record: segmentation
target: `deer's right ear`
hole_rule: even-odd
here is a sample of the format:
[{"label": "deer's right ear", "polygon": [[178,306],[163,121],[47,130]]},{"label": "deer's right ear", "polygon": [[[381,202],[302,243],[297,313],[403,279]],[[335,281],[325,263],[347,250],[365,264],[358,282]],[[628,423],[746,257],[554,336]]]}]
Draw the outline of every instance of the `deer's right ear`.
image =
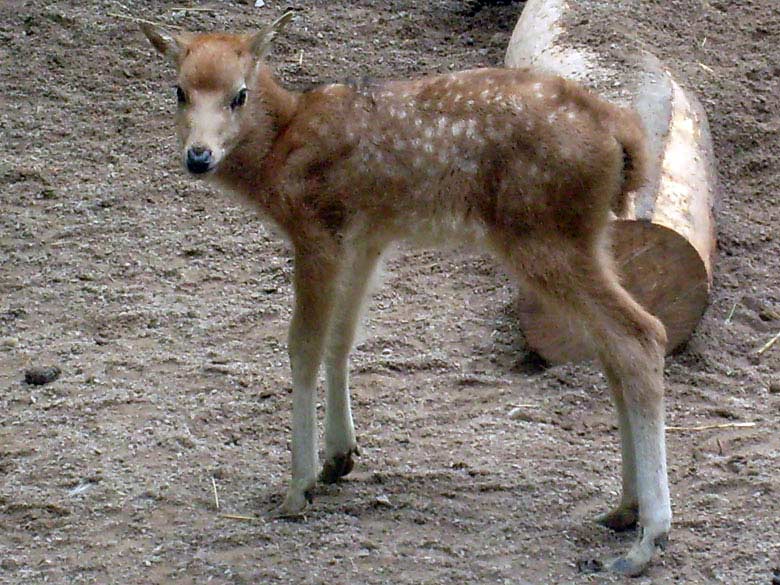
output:
[{"label": "deer's right ear", "polygon": [[187,48],[189,37],[187,34],[181,35],[175,37],[167,31],[158,28],[150,24],[142,23],[140,27],[142,31],[157,51],[175,64],[177,64]]}]

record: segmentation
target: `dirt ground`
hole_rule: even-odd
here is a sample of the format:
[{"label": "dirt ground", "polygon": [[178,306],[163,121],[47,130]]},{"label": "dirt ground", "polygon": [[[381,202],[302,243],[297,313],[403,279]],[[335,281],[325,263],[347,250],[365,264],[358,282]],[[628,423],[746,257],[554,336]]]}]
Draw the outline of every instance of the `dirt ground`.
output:
[{"label": "dirt ground", "polygon": [[[432,252],[399,248],[371,302],[362,339],[352,360],[354,409],[362,455],[348,481],[319,490],[306,519],[296,522],[269,519],[288,477],[290,389],[285,338],[291,303],[289,249],[246,208],[186,176],[179,166],[173,133],[173,74],[124,14],[199,30],[247,29],[282,13],[287,3],[213,2],[203,12],[174,10],[181,2],[5,0],[0,4],[0,571],[0,583],[232,584],[407,583],[614,583],[623,581],[578,560],[615,557],[629,547],[634,534],[613,534],[591,520],[615,501],[619,488],[619,451],[614,417],[603,377],[590,364],[542,368],[525,349],[512,317],[513,284],[489,258],[464,251]],[[670,547],[636,583],[771,583],[780,556],[780,343],[759,356],[755,351],[780,330],[780,174],[777,163],[780,152],[780,7],[775,0],[677,0],[670,2],[624,1],[617,6],[615,26],[644,38],[702,100],[710,118],[720,170],[719,256],[711,305],[686,351],[667,360],[668,422],[676,427],[754,421],[755,427],[669,433],[669,463],[675,520]],[[301,0],[293,4],[302,13],[271,55],[281,79],[290,86],[366,76],[388,78],[500,63],[522,2],[367,0],[347,3]],[[43,387],[24,383],[25,368],[48,365],[61,367],[60,379]]]}]

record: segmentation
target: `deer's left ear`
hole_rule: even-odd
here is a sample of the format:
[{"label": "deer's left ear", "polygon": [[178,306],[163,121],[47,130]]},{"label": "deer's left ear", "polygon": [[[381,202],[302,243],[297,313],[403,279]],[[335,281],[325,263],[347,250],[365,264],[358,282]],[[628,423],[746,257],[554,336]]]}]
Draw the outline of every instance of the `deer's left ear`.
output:
[{"label": "deer's left ear", "polygon": [[174,36],[169,32],[146,23],[142,23],[140,27],[142,31],[157,51],[169,59],[175,64],[178,64],[180,58],[185,52],[192,38],[191,33],[185,33]]},{"label": "deer's left ear", "polygon": [[247,42],[251,52],[257,59],[263,59],[268,53],[274,39],[294,17],[294,12],[289,11],[267,26],[257,33],[247,35]]}]

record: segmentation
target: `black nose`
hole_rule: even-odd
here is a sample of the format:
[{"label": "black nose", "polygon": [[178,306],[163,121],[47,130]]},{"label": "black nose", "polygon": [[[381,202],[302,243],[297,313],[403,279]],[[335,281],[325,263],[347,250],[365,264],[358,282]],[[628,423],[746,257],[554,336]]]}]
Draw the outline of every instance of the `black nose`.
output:
[{"label": "black nose", "polygon": [[211,150],[201,146],[192,146],[187,150],[186,165],[188,170],[195,174],[205,173],[211,169],[213,161],[213,156]]}]

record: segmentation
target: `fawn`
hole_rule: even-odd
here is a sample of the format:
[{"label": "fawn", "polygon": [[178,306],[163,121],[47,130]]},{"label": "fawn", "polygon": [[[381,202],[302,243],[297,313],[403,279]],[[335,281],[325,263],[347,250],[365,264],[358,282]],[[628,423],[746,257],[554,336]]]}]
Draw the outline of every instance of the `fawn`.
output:
[{"label": "fawn", "polygon": [[[647,160],[642,125],[634,114],[605,102],[571,81],[529,70],[484,69],[362,86],[330,84],[303,93],[288,91],[276,82],[265,60],[274,37],[292,17],[289,12],[259,32],[245,35],[170,33],[145,24],[141,28],[156,49],[174,63],[178,71],[176,120],[185,168],[247,198],[288,237],[293,247],[295,305],[289,333],[289,352],[293,384],[292,477],[280,513],[294,516],[304,509],[315,481],[334,482],[351,471],[357,448],[348,391],[348,357],[370,278],[389,243],[402,238],[420,238],[429,243],[454,237],[484,244],[551,307],[579,320],[587,330],[607,378],[617,410],[622,444],[622,497],[616,508],[598,520],[617,531],[640,525],[638,540],[626,555],[613,562],[613,571],[634,575],[643,572],[658,545],[664,546],[671,521],[664,434],[663,370],[666,335],[663,325],[634,301],[618,282],[608,248],[611,213],[620,215],[630,194],[643,184]],[[325,461],[319,473],[315,405],[317,374],[324,360],[326,379]]]}]

